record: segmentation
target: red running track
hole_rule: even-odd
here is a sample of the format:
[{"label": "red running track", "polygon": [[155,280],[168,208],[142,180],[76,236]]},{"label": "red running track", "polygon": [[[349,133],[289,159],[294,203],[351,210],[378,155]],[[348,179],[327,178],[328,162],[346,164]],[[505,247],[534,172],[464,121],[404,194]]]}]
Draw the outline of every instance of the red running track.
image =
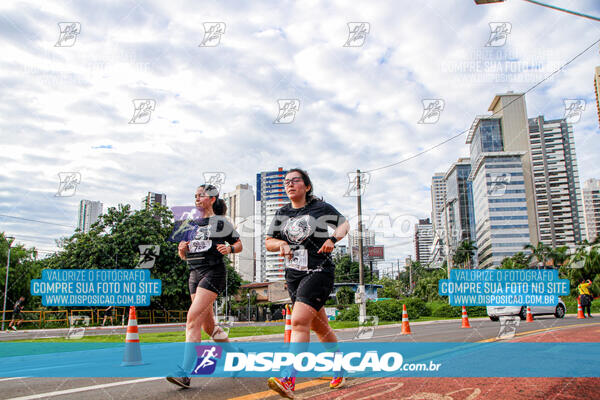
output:
[{"label": "red running track", "polygon": [[[309,398],[313,400],[328,400],[332,399],[343,400],[495,400],[600,400],[600,378],[382,378],[315,396]],[[511,340],[517,342],[600,342],[600,324],[591,326],[566,328],[529,335]],[[598,360],[598,373],[600,376],[600,360]]]}]

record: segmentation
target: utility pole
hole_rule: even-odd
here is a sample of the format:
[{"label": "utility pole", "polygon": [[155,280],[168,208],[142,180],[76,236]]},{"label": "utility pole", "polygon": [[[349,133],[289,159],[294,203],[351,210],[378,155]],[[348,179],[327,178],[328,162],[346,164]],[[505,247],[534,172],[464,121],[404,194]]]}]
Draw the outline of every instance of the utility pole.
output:
[{"label": "utility pole", "polygon": [[412,294],[413,288],[412,271],[412,260],[409,264],[409,293]]},{"label": "utility pole", "polygon": [[358,232],[359,240],[358,244],[359,262],[359,284],[357,292],[355,295],[355,302],[359,304],[359,323],[364,323],[366,320],[366,295],[364,281],[363,238],[362,216],[361,199],[361,180],[360,182],[361,173],[359,169],[357,169],[356,181],[357,197],[358,221]]},{"label": "utility pole", "polygon": [[9,236],[4,238],[7,240],[8,246],[7,262],[6,269],[6,275],[4,293],[3,311],[2,316],[2,326],[1,328],[3,332],[4,330],[4,325],[6,306],[7,295],[8,279],[9,274],[10,256],[11,246],[15,238]]}]

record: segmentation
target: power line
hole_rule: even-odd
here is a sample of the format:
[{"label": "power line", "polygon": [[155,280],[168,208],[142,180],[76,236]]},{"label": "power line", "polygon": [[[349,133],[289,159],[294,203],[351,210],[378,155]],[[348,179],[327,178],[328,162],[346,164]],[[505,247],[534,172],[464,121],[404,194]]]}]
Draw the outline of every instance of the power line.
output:
[{"label": "power line", "polygon": [[[550,74],[532,86],[523,93],[488,117],[492,117],[504,110],[508,106],[536,88],[551,77],[559,72],[593,47],[600,42],[600,38],[586,48]],[[448,142],[453,140],[458,137],[461,136],[469,131],[469,129],[465,129],[459,133],[441,142],[418,153],[394,163],[389,164],[384,166],[364,171],[366,173],[372,172],[392,167],[411,160],[439,147]]]},{"label": "power line", "polygon": [[53,225],[71,228],[75,228],[75,226],[68,226],[66,225],[49,222],[31,219],[1,214],[0,213],[0,217],[9,218],[27,221],[31,222],[35,222],[44,224]]},{"label": "power line", "polygon": [[574,11],[569,10],[555,6],[547,4],[533,0],[523,0],[525,1],[534,4],[553,9],[570,14],[590,19],[597,21],[600,21],[600,18],[585,14]]}]

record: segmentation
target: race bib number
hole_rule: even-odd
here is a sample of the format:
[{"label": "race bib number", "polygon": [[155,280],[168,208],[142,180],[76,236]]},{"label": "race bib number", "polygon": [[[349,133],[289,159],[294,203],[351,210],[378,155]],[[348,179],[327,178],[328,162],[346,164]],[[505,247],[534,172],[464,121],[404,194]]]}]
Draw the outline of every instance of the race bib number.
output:
[{"label": "race bib number", "polygon": [[189,252],[192,253],[197,253],[204,252],[211,248],[212,244],[212,240],[191,240],[188,246]]},{"label": "race bib number", "polygon": [[291,268],[296,269],[302,271],[308,271],[308,254],[306,249],[299,249],[293,251],[293,255],[291,259],[285,259],[285,264],[287,268]]}]

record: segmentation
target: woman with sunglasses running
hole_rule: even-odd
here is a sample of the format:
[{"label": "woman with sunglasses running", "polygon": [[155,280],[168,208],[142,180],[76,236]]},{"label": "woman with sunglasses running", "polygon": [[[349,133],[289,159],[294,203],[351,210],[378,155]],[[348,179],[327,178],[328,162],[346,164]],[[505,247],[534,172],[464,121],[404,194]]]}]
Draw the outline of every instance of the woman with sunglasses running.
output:
[{"label": "woman with sunglasses running", "polygon": [[[186,331],[186,344],[183,365],[172,377],[167,377],[168,381],[185,388],[190,388],[190,375],[195,365],[197,356],[194,343],[201,342],[202,329],[216,342],[228,343],[229,339],[225,331],[219,326],[215,324],[213,312],[213,304],[218,295],[222,293],[226,284],[226,269],[223,259],[224,255],[242,252],[242,245],[239,234],[224,216],[227,209],[224,200],[219,199],[218,189],[211,185],[201,185],[196,189],[195,200],[196,208],[203,213],[203,217],[195,221],[194,228],[186,232],[185,240],[180,242],[178,248],[179,257],[187,262],[190,272],[188,284],[192,302],[187,314]],[[228,345],[221,345],[227,350]]]},{"label": "woman with sunglasses running", "polygon": [[[284,180],[286,193],[291,202],[277,210],[268,232],[266,240],[266,250],[278,252],[285,260],[286,266],[285,279],[293,306],[291,342],[296,349],[305,348],[310,340],[310,329],[314,331],[320,340],[332,351],[337,351],[337,337],[329,325],[327,316],[323,307],[334,287],[334,274],[335,266],[331,258],[335,243],[345,237],[349,229],[349,225],[345,218],[331,205],[313,196],[313,186],[307,173],[299,168],[288,170]],[[283,378],[271,377],[268,381],[269,387],[284,397],[294,398],[295,382],[295,371],[291,368]],[[341,373],[330,382],[330,388],[339,388],[346,382]],[[329,235],[328,226],[334,229],[333,235]]]}]

